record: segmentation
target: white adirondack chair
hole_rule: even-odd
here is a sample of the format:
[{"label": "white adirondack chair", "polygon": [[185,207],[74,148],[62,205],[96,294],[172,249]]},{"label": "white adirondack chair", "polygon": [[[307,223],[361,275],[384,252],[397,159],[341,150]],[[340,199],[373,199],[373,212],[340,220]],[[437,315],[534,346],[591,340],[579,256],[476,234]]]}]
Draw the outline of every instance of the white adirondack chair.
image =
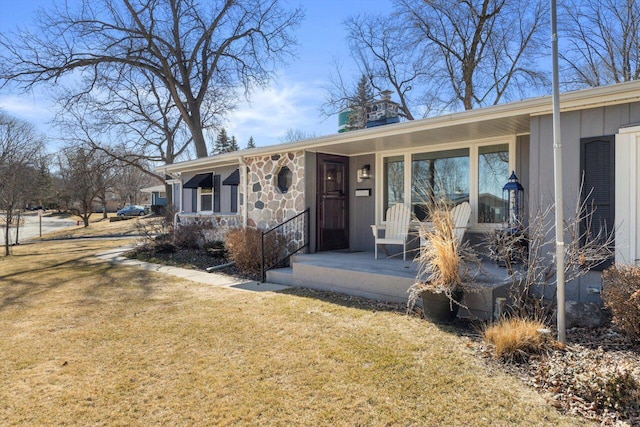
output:
[{"label": "white adirondack chair", "polygon": [[[458,243],[461,243],[467,228],[471,213],[471,208],[469,202],[464,202],[454,207],[451,211],[451,216],[454,227],[454,230]],[[428,242],[421,231],[420,238],[421,246],[425,246]]]},{"label": "white adirondack chair", "polygon": [[[386,245],[401,245],[403,248],[403,260],[406,260],[406,244],[411,216],[411,210],[403,204],[399,203],[389,208],[386,213],[386,223],[379,225],[371,225],[375,241],[375,259],[378,259],[378,245],[383,245],[383,249],[388,256]],[[379,231],[384,231],[384,237],[379,237]]]}]

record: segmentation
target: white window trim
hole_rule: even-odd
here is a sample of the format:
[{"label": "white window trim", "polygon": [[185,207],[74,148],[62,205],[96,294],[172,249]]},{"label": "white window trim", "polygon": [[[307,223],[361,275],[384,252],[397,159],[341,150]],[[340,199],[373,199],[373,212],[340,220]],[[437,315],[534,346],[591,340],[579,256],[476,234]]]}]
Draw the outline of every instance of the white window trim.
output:
[{"label": "white window trim", "polygon": [[[197,211],[198,213],[202,213],[213,214],[213,205],[214,189],[210,187],[211,193],[204,193],[202,192],[203,188],[202,187],[198,187],[197,192]],[[201,201],[201,196],[203,195],[207,195],[210,194],[211,196],[211,210],[202,210]]]},{"label": "white window trim", "polygon": [[470,168],[469,173],[470,179],[469,198],[471,203],[472,213],[468,227],[472,231],[487,231],[501,227],[501,224],[477,223],[478,199],[478,189],[479,183],[478,172],[479,168],[478,147],[506,144],[509,146],[509,172],[516,169],[516,161],[517,135],[499,138],[492,138],[419,147],[412,150],[393,150],[376,153],[376,169],[380,178],[376,181],[375,200],[376,207],[375,218],[375,223],[383,223],[384,214],[383,210],[384,198],[384,157],[400,156],[404,157],[404,202],[409,208],[411,203],[411,176],[412,154],[425,153],[468,148],[469,152]]}]

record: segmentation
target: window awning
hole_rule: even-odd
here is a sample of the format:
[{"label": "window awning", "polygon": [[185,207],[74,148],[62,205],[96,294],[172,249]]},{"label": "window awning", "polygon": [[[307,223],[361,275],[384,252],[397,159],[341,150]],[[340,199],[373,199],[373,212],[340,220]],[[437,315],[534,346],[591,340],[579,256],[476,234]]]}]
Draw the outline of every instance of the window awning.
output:
[{"label": "window awning", "polygon": [[236,186],[240,184],[240,180],[239,169],[237,169],[232,173],[224,180],[222,184],[225,185]]},{"label": "window awning", "polygon": [[193,177],[186,182],[183,186],[183,188],[213,188],[213,173],[206,173],[204,174],[198,174]]}]

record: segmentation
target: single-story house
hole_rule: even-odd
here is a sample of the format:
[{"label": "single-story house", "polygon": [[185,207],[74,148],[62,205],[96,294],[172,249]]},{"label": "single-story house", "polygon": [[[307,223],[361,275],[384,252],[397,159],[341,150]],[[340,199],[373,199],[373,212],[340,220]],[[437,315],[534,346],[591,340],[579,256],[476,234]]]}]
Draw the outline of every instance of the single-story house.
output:
[{"label": "single-story house", "polygon": [[166,189],[166,185],[157,185],[155,186],[147,187],[140,189],[140,193],[150,194],[150,203],[152,212],[156,213],[160,213],[164,211],[164,208],[167,204]]},{"label": "single-story house", "polygon": [[[374,252],[374,239],[369,225],[383,223],[386,209],[397,202],[407,204],[419,220],[423,218],[420,180],[436,175],[439,181],[437,192],[469,202],[472,210],[467,235],[473,240],[489,229],[503,226],[504,213],[502,187],[514,170],[525,190],[527,210],[553,202],[554,191],[552,101],[550,95],[494,106],[281,144],[238,151],[159,167],[159,171],[170,177],[177,218],[208,217],[221,227],[249,226],[267,229],[309,209],[310,252],[344,250]],[[567,214],[576,203],[583,174],[587,190],[592,188],[598,222],[617,225],[615,262],[637,264],[640,254],[640,81],[626,83],[565,93],[561,95],[561,112],[564,194]],[[578,285],[567,289],[567,299],[588,301],[599,299],[600,277],[597,273],[583,277]]]}]

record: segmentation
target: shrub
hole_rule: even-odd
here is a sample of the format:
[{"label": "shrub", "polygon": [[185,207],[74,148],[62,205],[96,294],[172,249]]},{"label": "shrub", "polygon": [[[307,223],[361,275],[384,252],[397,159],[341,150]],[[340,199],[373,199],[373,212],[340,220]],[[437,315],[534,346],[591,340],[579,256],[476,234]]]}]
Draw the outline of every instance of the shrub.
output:
[{"label": "shrub", "polygon": [[595,403],[599,410],[613,409],[623,416],[628,416],[632,414],[640,408],[640,385],[635,379],[629,371],[616,372],[605,375],[594,376],[591,381],[583,383],[583,397],[587,400]]},{"label": "shrub", "polygon": [[176,247],[183,249],[199,249],[204,242],[203,225],[194,222],[181,225],[174,229],[173,238],[173,242]]},{"label": "shrub", "polygon": [[502,318],[498,322],[491,324],[484,328],[483,333],[484,341],[492,346],[496,357],[509,362],[513,361],[517,362],[522,361],[526,361],[531,354],[540,354],[552,347],[553,340],[549,335],[544,333],[545,326],[543,322],[526,318],[514,317],[510,318]]},{"label": "shrub", "polygon": [[230,259],[235,262],[237,267],[242,271],[246,273],[256,273],[260,271],[261,261],[261,231],[255,228],[238,228],[228,231],[226,238],[226,246]]},{"label": "shrub", "polygon": [[[226,238],[226,247],[229,254],[229,258],[236,263],[236,267],[245,273],[252,274],[260,273],[262,253],[262,234],[261,230],[254,228],[238,228],[228,231]],[[281,255],[284,249],[284,239],[279,239],[275,234],[271,234],[265,244],[265,250],[267,258],[271,259],[276,258]]]},{"label": "shrub", "polygon": [[634,341],[640,340],[640,269],[636,266],[630,266],[618,265],[605,270],[603,274],[603,283],[602,298],[605,305],[611,312],[613,317],[613,321],[625,334],[629,340]]}]

